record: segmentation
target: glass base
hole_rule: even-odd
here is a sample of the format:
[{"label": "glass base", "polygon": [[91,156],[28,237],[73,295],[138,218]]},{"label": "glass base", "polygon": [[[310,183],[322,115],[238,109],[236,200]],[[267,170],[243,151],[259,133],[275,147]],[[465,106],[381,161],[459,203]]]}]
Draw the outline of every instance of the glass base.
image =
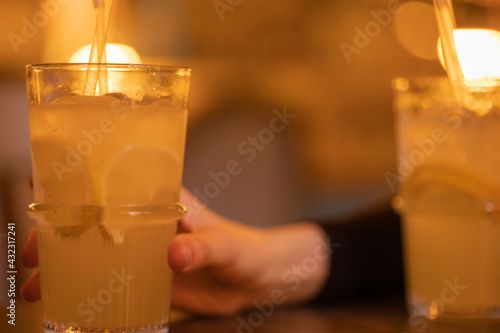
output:
[{"label": "glass base", "polygon": [[168,324],[161,325],[155,326],[142,327],[128,328],[95,328],[73,327],[64,327],[59,325],[55,325],[48,323],[44,323],[44,333],[133,333],[137,332],[144,333],[169,333],[169,328]]},{"label": "glass base", "polygon": [[487,306],[483,307],[479,306],[466,306],[459,308],[449,306],[440,300],[428,302],[423,301],[415,297],[411,297],[407,302],[408,312],[411,317],[423,317],[431,321],[441,321],[464,322],[498,321],[500,321],[500,306]]}]

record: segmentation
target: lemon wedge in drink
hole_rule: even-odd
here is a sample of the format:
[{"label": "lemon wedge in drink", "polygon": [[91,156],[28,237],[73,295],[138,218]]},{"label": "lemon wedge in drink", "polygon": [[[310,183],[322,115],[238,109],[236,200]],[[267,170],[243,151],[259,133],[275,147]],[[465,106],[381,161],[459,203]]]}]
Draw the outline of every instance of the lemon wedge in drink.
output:
[{"label": "lemon wedge in drink", "polygon": [[86,161],[73,159],[72,163],[68,163],[68,146],[56,140],[45,138],[36,137],[31,141],[32,151],[34,197],[35,203],[30,205],[29,212],[35,219],[39,217],[53,226],[54,233],[62,237],[77,237],[87,230],[91,225],[99,225],[101,217],[101,209],[96,201],[99,194],[99,185],[94,183]]},{"label": "lemon wedge in drink", "polygon": [[152,207],[168,207],[174,205],[178,200],[181,183],[182,170],[179,156],[164,147],[140,145],[130,145],[125,147],[109,160],[102,173],[101,183],[102,189],[102,202],[105,213],[102,223],[115,243],[121,243],[122,232],[127,226],[127,222],[141,217],[141,213],[144,217]]},{"label": "lemon wedge in drink", "polygon": [[478,210],[485,213],[487,204],[493,201],[500,193],[499,188],[476,173],[466,169],[459,169],[455,167],[440,165],[426,165],[415,170],[411,176],[405,181],[402,189],[407,203],[405,209],[409,209],[417,207],[420,210],[445,211],[452,212]]},{"label": "lemon wedge in drink", "polygon": [[159,206],[166,206],[173,205],[178,199],[182,173],[179,157],[166,148],[162,147],[139,145],[130,145],[125,147],[113,157],[103,171],[101,182],[102,188],[102,198],[104,207]]}]

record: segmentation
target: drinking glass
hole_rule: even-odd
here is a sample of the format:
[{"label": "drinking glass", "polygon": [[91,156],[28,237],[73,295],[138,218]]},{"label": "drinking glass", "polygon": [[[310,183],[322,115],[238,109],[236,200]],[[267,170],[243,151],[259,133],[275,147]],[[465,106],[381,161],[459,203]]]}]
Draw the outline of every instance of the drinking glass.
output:
[{"label": "drinking glass", "polygon": [[500,169],[500,91],[494,87],[469,87],[467,95],[461,96],[452,88],[446,78],[437,77],[411,79],[397,78],[392,82],[395,93],[394,105],[396,120],[398,174],[391,179],[400,191],[393,201],[393,206],[402,216],[403,239],[408,309],[411,315],[423,316],[431,320],[438,319],[463,320],[500,319]]},{"label": "drinking glass", "polygon": [[[190,68],[146,65],[104,64],[100,65],[76,64],[44,64],[26,66],[34,195],[34,203],[29,206],[28,213],[36,221],[38,245],[44,327],[46,332],[168,332],[172,275],[167,260],[167,251],[176,231],[177,223],[185,209],[178,201],[182,175],[190,76]],[[90,95],[88,88],[89,77],[101,78]]]}]

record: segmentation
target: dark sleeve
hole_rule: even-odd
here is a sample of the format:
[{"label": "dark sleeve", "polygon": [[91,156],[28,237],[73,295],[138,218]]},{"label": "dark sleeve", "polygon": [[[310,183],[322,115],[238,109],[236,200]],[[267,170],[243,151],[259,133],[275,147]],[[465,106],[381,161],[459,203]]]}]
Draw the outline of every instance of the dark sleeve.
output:
[{"label": "dark sleeve", "polygon": [[328,303],[364,297],[369,297],[377,294],[395,292],[403,292],[404,288],[400,217],[391,210],[387,209],[373,214],[335,221],[322,221],[318,222],[329,236],[333,251],[331,258],[331,271],[326,285],[314,302],[318,303]]}]

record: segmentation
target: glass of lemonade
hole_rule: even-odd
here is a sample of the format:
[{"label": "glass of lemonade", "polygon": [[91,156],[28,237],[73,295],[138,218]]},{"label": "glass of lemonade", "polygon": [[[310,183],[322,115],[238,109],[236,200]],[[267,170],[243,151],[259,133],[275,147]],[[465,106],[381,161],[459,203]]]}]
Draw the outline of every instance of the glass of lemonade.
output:
[{"label": "glass of lemonade", "polygon": [[[144,65],[119,65],[109,64],[91,67],[87,64],[46,64],[27,66],[27,82],[34,193],[34,203],[29,206],[29,214],[37,223],[42,302],[45,332],[168,332],[172,275],[167,259],[168,248],[176,232],[177,223],[185,209],[178,203],[181,184],[185,139],[190,76],[190,68]],[[98,85],[96,93],[90,96],[84,93],[85,78],[98,68],[107,75],[107,90]]]},{"label": "glass of lemonade", "polygon": [[429,319],[459,320],[476,319],[500,319],[500,95],[498,88],[480,87],[470,89],[468,97],[459,103],[446,78],[425,78],[411,79],[397,78],[392,83],[396,92],[395,99],[399,195],[394,198],[393,205],[402,214],[407,296],[410,315],[423,316]]}]

